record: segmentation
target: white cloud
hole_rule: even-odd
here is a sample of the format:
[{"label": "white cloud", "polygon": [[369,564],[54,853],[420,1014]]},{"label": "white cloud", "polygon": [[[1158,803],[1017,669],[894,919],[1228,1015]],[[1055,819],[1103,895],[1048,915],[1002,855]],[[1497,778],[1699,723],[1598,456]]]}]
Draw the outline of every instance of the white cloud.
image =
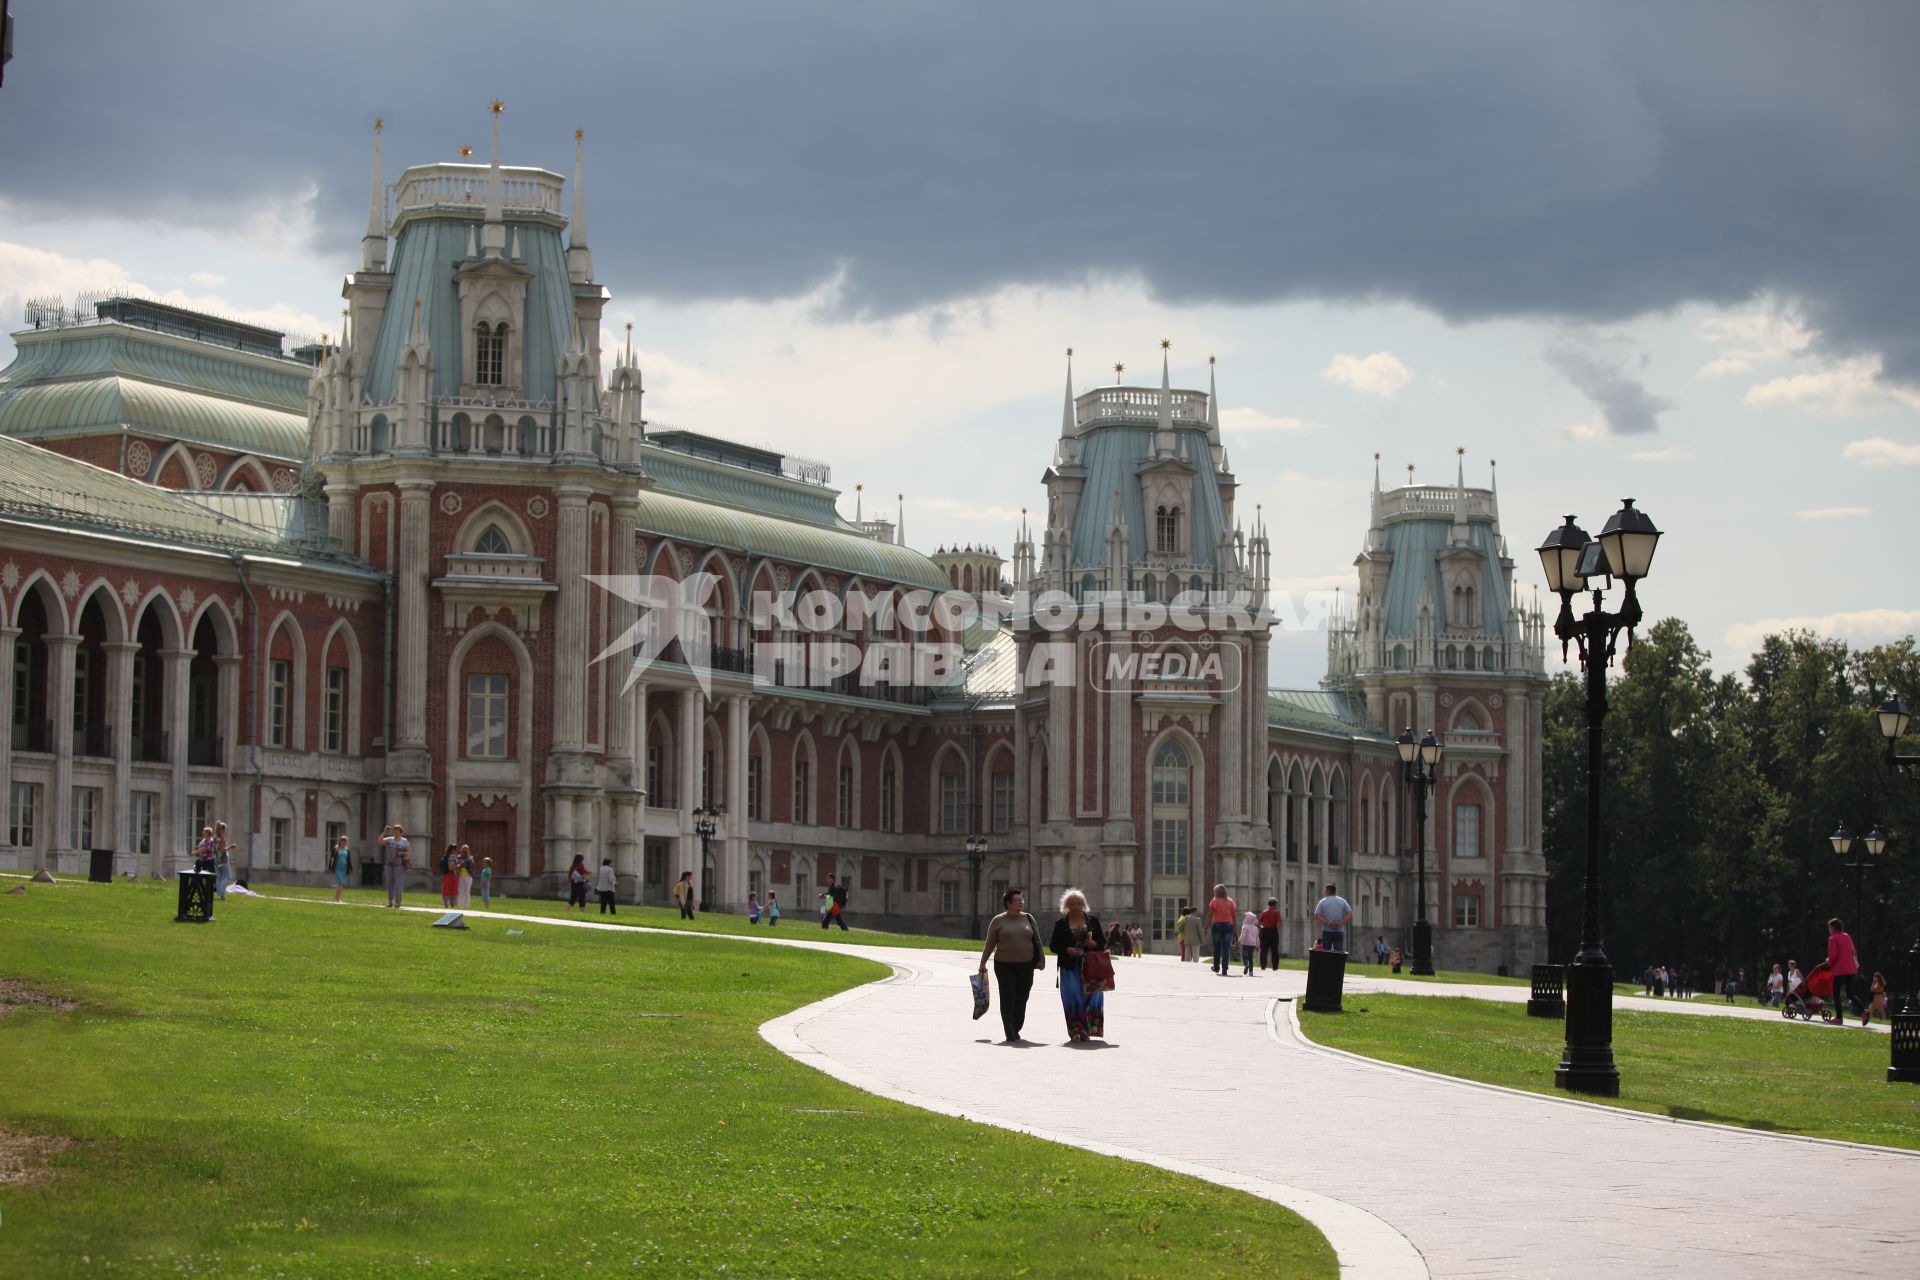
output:
[{"label": "white cloud", "polygon": [[187,278],[189,284],[205,288],[220,288],[226,284],[225,277],[216,273],[200,271],[190,272]]},{"label": "white cloud", "polygon": [[1397,356],[1387,351],[1379,351],[1363,357],[1342,353],[1336,354],[1321,376],[1326,379],[1346,386],[1361,393],[1387,399],[1395,397],[1413,378],[1413,373]]},{"label": "white cloud", "polygon": [[1855,611],[1842,611],[1820,616],[1781,617],[1736,624],[1726,630],[1727,641],[1734,651],[1743,654],[1755,653],[1766,636],[1792,630],[1811,631],[1824,637],[1844,640],[1857,647],[1893,642],[1920,631],[1920,610],[1867,609]]},{"label": "white cloud", "polygon": [[1697,327],[1703,340],[1721,350],[1721,354],[1700,369],[1697,375],[1704,378],[1718,378],[1751,371],[1756,365],[1776,363],[1805,355],[1817,335],[1795,315],[1762,313],[1706,316]]},{"label": "white cloud", "polygon": [[1872,515],[1871,509],[1857,506],[1832,507],[1803,509],[1796,512],[1796,519],[1811,522],[1854,519]]},{"label": "white cloud", "polygon": [[909,518],[916,508],[978,521],[984,521],[1005,525],[1017,525],[1023,513],[1019,508],[945,497],[932,497],[909,501]]},{"label": "white cloud", "polygon": [[1843,450],[1842,457],[1868,467],[1920,466],[1920,444],[1905,444],[1883,437],[1874,437],[1850,442]]},{"label": "white cloud", "polygon": [[1245,433],[1266,432],[1296,432],[1318,430],[1318,424],[1296,417],[1271,415],[1250,407],[1221,409],[1220,418],[1222,430]]},{"label": "white cloud", "polygon": [[1342,590],[1350,595],[1357,585],[1357,578],[1353,569],[1337,572],[1289,577],[1274,577],[1269,584],[1273,592],[1287,592],[1295,596],[1313,592]]},{"label": "white cloud", "polygon": [[1750,387],[1744,399],[1747,407],[1763,409],[1784,408],[1840,417],[1903,407],[1920,409],[1920,394],[1880,382],[1881,358],[1876,355],[1850,359],[1812,372],[1780,377]]},{"label": "white cloud", "polygon": [[1560,434],[1564,439],[1579,443],[1592,443],[1607,439],[1607,432],[1604,427],[1594,423],[1584,422],[1571,425],[1562,429]]},{"label": "white cloud", "polygon": [[1654,463],[1686,461],[1695,457],[1691,452],[1673,447],[1634,452],[1629,455],[1631,461]]}]

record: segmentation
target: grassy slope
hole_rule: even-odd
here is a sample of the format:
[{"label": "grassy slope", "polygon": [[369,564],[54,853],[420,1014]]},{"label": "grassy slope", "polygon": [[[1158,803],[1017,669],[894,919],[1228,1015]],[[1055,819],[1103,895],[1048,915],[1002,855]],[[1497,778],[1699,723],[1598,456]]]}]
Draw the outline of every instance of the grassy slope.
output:
[{"label": "grassy slope", "polygon": [[[1783,1132],[1920,1149],[1920,1087],[1885,1083],[1889,1046],[1886,1037],[1862,1031],[1768,1021],[1614,1010],[1614,1053],[1622,1080],[1621,1106],[1671,1116]],[[1329,1046],[1464,1078],[1551,1094],[1565,1030],[1557,1020],[1526,1017],[1523,1005],[1467,999],[1368,995],[1348,998],[1343,1015],[1301,1014],[1303,1027],[1312,1038]]]},{"label": "grassy slope", "polygon": [[27,1009],[0,1020],[8,1087],[0,1098],[0,1129],[79,1138],[39,1186],[0,1185],[0,1274],[42,1276],[195,1272],[324,1276],[634,1273],[856,1276],[1045,1274],[1071,1248],[1084,1275],[1333,1275],[1332,1252],[1312,1228],[1279,1207],[1186,1178],[916,1111],[863,1094],[781,1056],[756,1035],[760,1021],[880,974],[869,961],[708,941],[530,927],[520,938],[485,920],[465,934],[431,930],[422,916],[262,901],[228,903],[213,926],[172,925],[170,885],[44,886],[0,899],[0,974],[81,999],[77,1012]]}]

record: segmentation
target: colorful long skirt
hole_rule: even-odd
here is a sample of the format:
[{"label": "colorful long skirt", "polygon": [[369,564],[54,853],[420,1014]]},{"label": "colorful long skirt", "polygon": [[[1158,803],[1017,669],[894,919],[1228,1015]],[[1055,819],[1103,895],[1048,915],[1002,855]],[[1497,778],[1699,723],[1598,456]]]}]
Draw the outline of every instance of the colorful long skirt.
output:
[{"label": "colorful long skirt", "polygon": [[1062,969],[1060,973],[1060,990],[1070,1041],[1083,1041],[1104,1036],[1104,992],[1085,993],[1078,969]]}]

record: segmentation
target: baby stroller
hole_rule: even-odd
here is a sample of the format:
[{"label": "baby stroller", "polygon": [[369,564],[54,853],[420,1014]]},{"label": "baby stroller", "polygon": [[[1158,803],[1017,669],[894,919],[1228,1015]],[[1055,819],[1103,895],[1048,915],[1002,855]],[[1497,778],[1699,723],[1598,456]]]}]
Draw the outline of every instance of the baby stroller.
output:
[{"label": "baby stroller", "polygon": [[1834,981],[1826,962],[1822,961],[1787,995],[1782,1007],[1782,1016],[1790,1020],[1796,1016],[1808,1022],[1816,1015],[1826,1016],[1824,1011],[1833,994]]}]

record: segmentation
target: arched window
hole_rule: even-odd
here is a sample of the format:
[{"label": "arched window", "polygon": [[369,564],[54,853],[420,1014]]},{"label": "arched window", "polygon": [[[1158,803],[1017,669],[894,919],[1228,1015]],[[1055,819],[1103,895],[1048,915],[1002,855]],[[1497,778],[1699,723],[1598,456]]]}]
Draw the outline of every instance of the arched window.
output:
[{"label": "arched window", "polygon": [[1157,876],[1185,876],[1189,874],[1191,814],[1191,760],[1178,741],[1168,740],[1154,755],[1151,773],[1151,874]]},{"label": "arched window", "polygon": [[1163,505],[1156,508],[1156,551],[1163,554],[1170,554],[1176,549],[1177,525],[1175,514],[1167,507]]},{"label": "arched window", "polygon": [[474,553],[484,555],[513,555],[512,546],[506,536],[497,525],[490,524],[481,533],[474,543]]},{"label": "arched window", "polygon": [[506,360],[507,325],[504,321],[491,326],[483,320],[476,326],[475,345],[475,382],[484,385],[499,385],[503,383]]}]

